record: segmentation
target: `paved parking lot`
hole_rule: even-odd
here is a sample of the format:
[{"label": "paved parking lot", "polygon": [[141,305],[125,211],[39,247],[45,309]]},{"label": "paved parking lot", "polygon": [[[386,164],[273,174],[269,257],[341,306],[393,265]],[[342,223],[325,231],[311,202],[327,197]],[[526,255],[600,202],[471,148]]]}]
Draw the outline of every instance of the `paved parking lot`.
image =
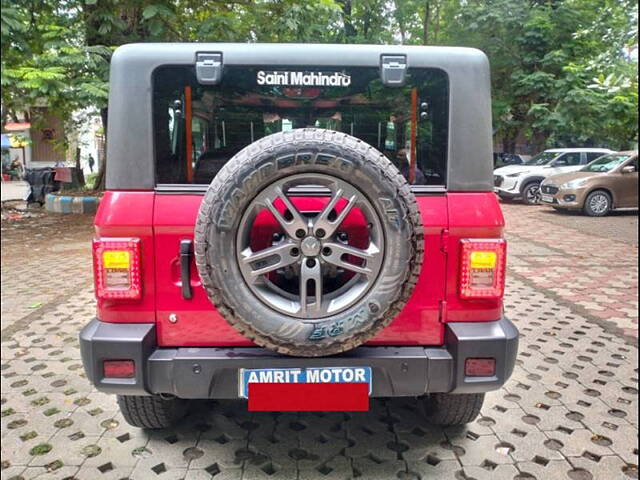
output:
[{"label": "paved parking lot", "polygon": [[[577,217],[565,222],[549,216],[544,208],[504,205],[509,228],[509,281],[506,301],[508,314],[523,334],[515,375],[503,389],[488,395],[481,418],[467,427],[443,429],[424,424],[411,400],[373,401],[371,413],[359,414],[248,414],[241,402],[199,402],[179,428],[149,433],[126,425],[112,397],[94,391],[83,376],[77,341],[78,330],[94,313],[90,273],[90,218],[71,216],[3,219],[2,226],[2,479],[216,479],[384,480],[451,479],[568,479],[573,480],[638,478],[637,238],[622,232],[609,238],[592,232],[587,223],[595,220]],[[635,216],[617,217],[638,224]]]}]

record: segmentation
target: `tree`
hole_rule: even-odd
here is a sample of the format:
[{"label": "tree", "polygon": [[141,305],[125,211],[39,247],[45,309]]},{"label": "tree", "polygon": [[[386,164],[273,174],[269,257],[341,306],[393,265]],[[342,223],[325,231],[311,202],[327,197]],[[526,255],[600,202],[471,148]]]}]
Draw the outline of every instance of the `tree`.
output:
[{"label": "tree", "polygon": [[629,60],[629,52],[637,48],[637,3],[630,0],[199,0],[70,0],[64,1],[2,0],[2,123],[16,118],[18,112],[46,103],[66,119],[77,108],[94,107],[100,111],[106,135],[108,67],[111,53],[119,45],[132,42],[167,41],[308,42],[457,45],[481,48],[491,60],[494,106],[494,127],[506,151],[514,151],[516,139],[524,134],[541,148],[547,143],[555,145],[588,144],[625,148],[637,143],[637,60]]},{"label": "tree", "polygon": [[[454,43],[482,48],[491,59],[494,100],[494,126],[506,152],[514,151],[515,141],[523,133],[543,148],[545,143],[552,145],[593,144],[617,148],[630,146],[637,141],[637,128],[630,126],[637,123],[637,64],[624,57],[624,50],[637,43],[637,5],[630,1],[572,0],[543,1],[521,0],[493,0],[485,2],[474,1],[462,4],[449,25],[449,37]],[[611,81],[616,80],[618,88],[614,90],[602,86],[607,78]]]},{"label": "tree", "polygon": [[2,0],[2,71],[1,75],[2,95],[2,125],[9,119],[16,120],[18,111],[28,112],[29,108],[36,106],[47,106],[55,110],[63,118],[69,118],[71,111],[89,106],[105,104],[107,99],[107,77],[111,48],[99,45],[89,46],[84,41],[74,20],[73,6],[62,8],[55,2],[38,2],[39,8],[32,8],[31,2],[10,2]]}]

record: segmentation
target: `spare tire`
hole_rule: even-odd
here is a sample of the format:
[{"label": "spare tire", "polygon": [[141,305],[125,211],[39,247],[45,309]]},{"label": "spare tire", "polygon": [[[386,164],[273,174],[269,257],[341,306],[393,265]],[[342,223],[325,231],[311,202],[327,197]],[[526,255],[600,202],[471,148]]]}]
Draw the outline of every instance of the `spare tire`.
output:
[{"label": "spare tire", "polygon": [[237,330],[257,344],[284,354],[310,357],[335,354],[361,345],[390,323],[402,309],[413,291],[423,260],[424,238],[419,209],[410,187],[398,169],[380,152],[358,139],[343,133],[311,128],[278,133],[262,138],[236,154],[220,171],[209,186],[199,211],[195,229],[195,251],[197,268],[208,296],[221,315]]}]

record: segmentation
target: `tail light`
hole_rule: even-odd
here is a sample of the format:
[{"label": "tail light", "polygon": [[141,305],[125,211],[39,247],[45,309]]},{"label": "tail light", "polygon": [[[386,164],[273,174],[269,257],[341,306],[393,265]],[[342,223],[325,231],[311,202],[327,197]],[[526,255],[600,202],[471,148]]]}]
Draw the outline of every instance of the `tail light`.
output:
[{"label": "tail light", "polygon": [[501,298],[504,294],[505,274],[506,242],[502,239],[462,239],[461,243],[460,278],[460,297],[464,299],[490,299]]},{"label": "tail light", "polygon": [[141,298],[140,240],[136,238],[100,238],[93,241],[94,274],[96,295],[98,299],[127,299],[132,300]]}]

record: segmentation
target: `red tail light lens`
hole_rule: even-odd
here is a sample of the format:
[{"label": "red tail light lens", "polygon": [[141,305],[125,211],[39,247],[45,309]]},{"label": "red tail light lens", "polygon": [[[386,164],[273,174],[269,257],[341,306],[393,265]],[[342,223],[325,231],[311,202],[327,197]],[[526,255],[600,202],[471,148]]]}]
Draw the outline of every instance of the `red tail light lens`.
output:
[{"label": "red tail light lens", "polygon": [[105,378],[135,378],[135,365],[133,360],[105,360],[103,363],[103,373]]},{"label": "red tail light lens", "polygon": [[93,247],[95,290],[98,299],[139,299],[141,295],[140,243],[138,238],[101,238],[94,240]]},{"label": "red tail light lens", "polygon": [[464,299],[490,299],[501,298],[504,294],[506,247],[505,239],[462,239],[461,244],[460,277],[460,297]]},{"label": "red tail light lens", "polygon": [[472,377],[490,377],[495,375],[496,367],[496,360],[493,358],[468,358],[465,363],[465,375]]}]

